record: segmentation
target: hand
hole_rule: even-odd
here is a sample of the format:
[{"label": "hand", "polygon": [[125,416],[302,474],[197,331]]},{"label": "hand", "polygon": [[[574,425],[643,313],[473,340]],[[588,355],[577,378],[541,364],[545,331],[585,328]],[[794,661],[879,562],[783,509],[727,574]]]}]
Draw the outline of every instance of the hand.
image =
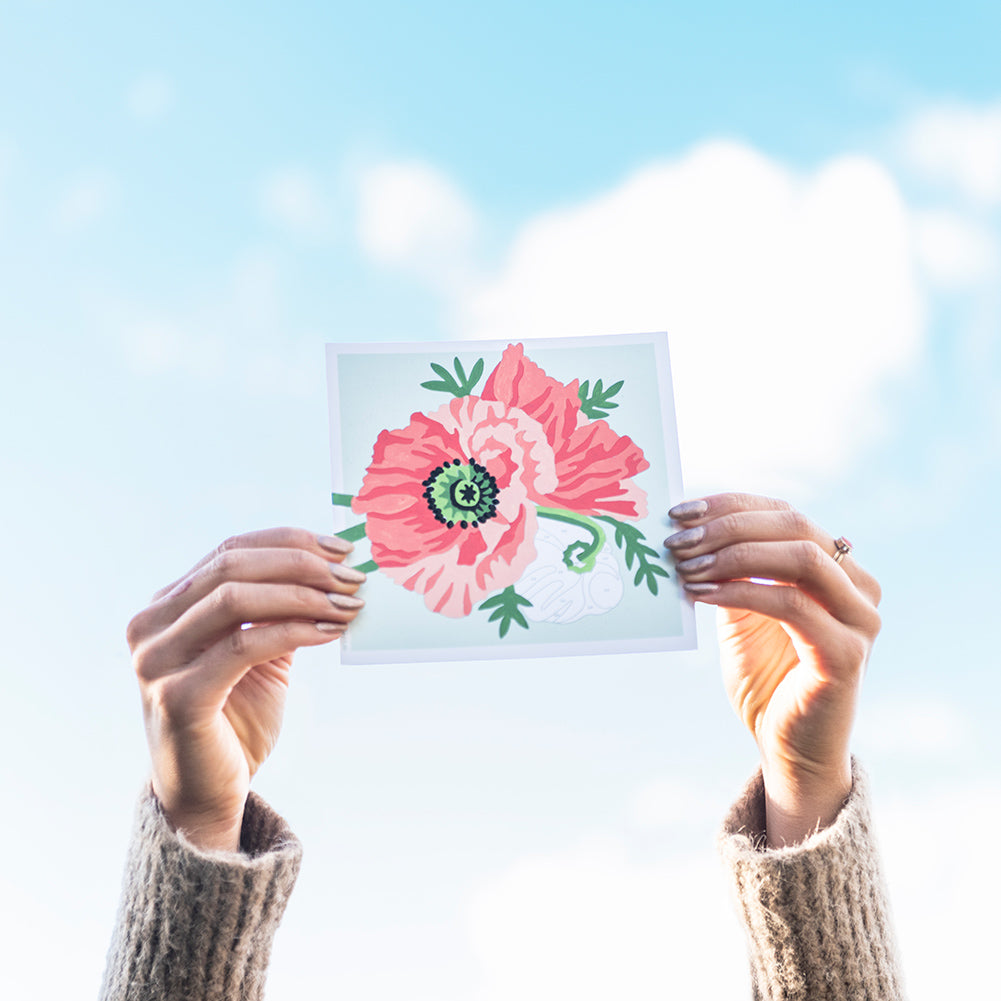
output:
[{"label": "hand", "polygon": [[140,686],[147,738],[153,765],[153,789],[169,823],[202,849],[238,850],[244,806],[252,776],[274,748],[280,731],[293,654],[298,647],[325,644],[339,637],[364,603],[355,594],[365,575],[341,563],[353,546],[336,537],[318,537],[303,530],[283,528],[257,532],[228,539],[184,576],[156,594],[151,604],[128,624],[128,640]]},{"label": "hand", "polygon": [[880,621],[876,608],[881,597],[878,583],[849,555],[838,565],[834,560],[835,539],[782,501],[740,494],[722,494],[675,506],[669,515],[684,528],[664,542],[674,556],[686,590],[694,599],[718,606],[718,623],[724,682],[731,704],[757,741],[764,775],[767,835],[770,848],[799,842],[834,821],[852,786],[849,743],[860,685]]}]

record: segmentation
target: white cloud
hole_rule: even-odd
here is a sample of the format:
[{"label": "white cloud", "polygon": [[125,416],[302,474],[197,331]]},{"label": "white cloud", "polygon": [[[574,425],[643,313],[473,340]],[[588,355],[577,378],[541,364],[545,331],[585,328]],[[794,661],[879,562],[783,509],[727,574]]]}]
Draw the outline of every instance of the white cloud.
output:
[{"label": "white cloud", "polygon": [[984,995],[984,984],[993,983],[998,923],[995,903],[1001,893],[1001,872],[985,850],[984,843],[1001,825],[1001,785],[995,780],[970,781],[966,783],[953,782],[946,788],[928,783],[924,794],[896,800],[876,790],[875,815],[890,892],[891,909],[897,929],[910,1001],[930,1001],[944,997],[976,997]]},{"label": "white cloud", "polygon": [[130,86],[126,95],[126,108],[133,117],[141,121],[152,121],[163,117],[174,105],[174,88],[170,79],[161,73],[151,72],[136,79]]},{"label": "white cloud", "polygon": [[75,231],[83,229],[98,221],[105,216],[112,203],[114,195],[114,181],[106,171],[93,170],[81,175],[70,182],[58,199],[54,211],[54,220],[57,227],[66,231]]},{"label": "white cloud", "polygon": [[620,840],[602,839],[585,842],[565,852],[521,859],[475,893],[470,910],[471,944],[481,966],[481,986],[474,996],[479,1001],[550,1001],[554,998],[596,1001],[618,998],[642,1001],[672,997],[741,997],[749,994],[745,944],[730,902],[721,867],[708,845],[704,854],[656,861],[633,861]]},{"label": "white cloud", "polygon": [[460,191],[440,172],[426,164],[411,162],[378,165],[363,172],[360,180],[358,229],[361,246],[376,262],[411,270],[438,288],[455,291],[467,279],[470,266],[469,256],[476,231],[476,214]]},{"label": "white cloud", "polygon": [[939,209],[914,212],[914,238],[917,257],[929,280],[941,289],[962,291],[995,279],[999,265],[999,249],[995,233],[984,225],[954,211]]},{"label": "white cloud", "polygon": [[280,267],[272,253],[252,247],[234,258],[217,299],[183,308],[158,308],[137,304],[118,295],[90,295],[90,305],[102,329],[112,331],[130,365],[141,374],[180,372],[199,379],[237,380],[250,390],[300,395],[311,391],[319,339],[293,336],[284,319]]},{"label": "white cloud", "polygon": [[866,706],[863,710],[858,724],[858,744],[861,757],[890,754],[908,757],[937,758],[972,747],[972,724],[957,706],[939,697],[899,697],[894,699]]},{"label": "white cloud", "polygon": [[984,206],[1001,206],[1001,103],[978,108],[958,103],[940,103],[923,109],[917,113],[901,128],[898,138],[898,147],[906,162],[927,180],[952,188],[970,200]]},{"label": "white cloud", "polygon": [[261,212],[270,223],[300,236],[317,237],[325,235],[331,226],[330,210],[317,179],[309,170],[301,167],[288,166],[273,172],[260,183],[259,202]]},{"label": "white cloud", "polygon": [[[89,995],[98,991],[108,944],[108,930],[104,920],[81,920],[70,905],[61,909],[57,904],[39,901],[38,886],[33,894],[16,884],[1,881],[0,892],[4,905],[0,912],[0,933],[5,944],[3,970],[0,980],[5,997],[57,998],[78,996],[84,984]],[[53,963],[51,942],[60,942],[60,960]]]},{"label": "white cloud", "polygon": [[903,374],[919,353],[923,331],[923,309],[913,262],[907,213],[892,177],[872,159],[843,156],[804,176],[742,145],[712,141],[678,159],[648,167],[592,201],[542,215],[524,224],[498,271],[453,297],[459,332],[479,337],[545,336],[667,329],[670,333],[683,461],[689,491],[733,486],[772,492],[805,487],[840,473],[854,453],[880,434],[885,422],[879,394],[887,379]]},{"label": "white cloud", "polygon": [[714,801],[697,786],[678,777],[672,777],[659,780],[641,788],[635,794],[629,807],[629,819],[631,828],[637,832],[662,832],[673,828],[686,827],[722,816],[723,805]]}]

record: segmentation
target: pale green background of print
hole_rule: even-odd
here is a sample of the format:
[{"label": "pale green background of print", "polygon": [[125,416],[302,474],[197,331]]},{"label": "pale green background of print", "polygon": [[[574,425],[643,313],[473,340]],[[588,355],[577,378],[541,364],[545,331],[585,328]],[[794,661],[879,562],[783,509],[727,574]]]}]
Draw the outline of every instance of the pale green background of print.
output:
[{"label": "pale green background of print", "polygon": [[[515,653],[519,647],[553,644],[553,655],[561,654],[566,643],[645,639],[683,634],[682,598],[672,568],[670,580],[659,579],[658,596],[632,584],[633,571],[626,571],[622,552],[613,544],[613,526],[601,523],[606,532],[606,549],[617,556],[624,585],[624,595],[617,608],[567,624],[531,623],[528,631],[514,624],[502,641],[498,635],[498,624],[477,610],[463,619],[450,619],[427,610],[422,597],[406,590],[378,572],[370,574],[364,590],[367,606],[351,628],[351,651],[416,651],[448,647],[501,647]],[[472,392],[480,391],[503,351],[472,342],[445,350],[426,349],[411,354],[412,345],[402,345],[392,353],[342,353],[337,356],[343,478],[334,488],[346,493],[357,493],[372,455],[372,448],[380,430],[407,426],[414,411],[431,413],[451,400],[448,394],[422,388],[420,383],[437,378],[429,366],[433,360],[451,371],[457,355],[468,373],[477,359],[484,358],[484,374]],[[625,380],[607,420],[617,434],[630,436],[642,449],[651,466],[636,477],[637,484],[647,491],[649,514],[639,525],[651,547],[659,551],[668,529],[667,510],[681,496],[681,483],[671,482],[664,439],[657,360],[653,343],[579,344],[542,347],[528,341],[525,353],[551,376],[564,382],[603,379],[606,386]],[[366,541],[360,542],[351,562],[359,563],[368,558]],[[350,512],[341,509],[350,525],[360,520]]]}]

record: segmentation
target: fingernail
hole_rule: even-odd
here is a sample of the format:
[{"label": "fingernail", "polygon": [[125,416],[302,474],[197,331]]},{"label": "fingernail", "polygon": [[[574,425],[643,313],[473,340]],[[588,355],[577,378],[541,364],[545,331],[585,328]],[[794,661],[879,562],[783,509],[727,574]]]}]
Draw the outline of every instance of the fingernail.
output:
[{"label": "fingernail", "polygon": [[356,609],[364,606],[364,600],[353,596],[334,593],[327,593],[327,597],[334,606],[346,609]]},{"label": "fingernail", "polygon": [[690,559],[679,562],[675,565],[680,573],[695,573],[709,569],[716,563],[717,557],[715,553],[709,553]]},{"label": "fingernail", "polygon": [[331,551],[344,554],[352,552],[354,548],[353,544],[338,536],[322,535],[317,535],[317,542],[320,546]]},{"label": "fingernail", "polygon": [[366,581],[366,575],[360,571],[352,567],[336,562],[332,562],[328,564],[333,576],[350,583],[360,583]]},{"label": "fingernail", "polygon": [[315,623],[317,630],[325,632],[344,632],[346,628],[344,624],[324,621],[319,621]]},{"label": "fingernail", "polygon": [[668,515],[672,520],[679,521],[689,520],[703,515],[708,512],[709,507],[708,502],[704,500],[698,500],[699,501],[684,502],[675,506],[669,510]]},{"label": "fingernail", "polygon": [[664,542],[665,547],[672,549],[682,548],[694,545],[701,541],[705,535],[705,528],[702,526],[692,528],[680,531],[667,538]]},{"label": "fingernail", "polygon": [[717,592],[720,588],[720,584],[709,582],[685,582],[683,585],[684,590],[694,595],[705,595]]}]

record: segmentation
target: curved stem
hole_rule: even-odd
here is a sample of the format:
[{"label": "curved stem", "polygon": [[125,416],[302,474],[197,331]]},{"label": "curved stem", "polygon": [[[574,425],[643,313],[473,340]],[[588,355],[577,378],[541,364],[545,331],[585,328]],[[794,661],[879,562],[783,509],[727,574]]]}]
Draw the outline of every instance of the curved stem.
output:
[{"label": "curved stem", "polygon": [[536,508],[538,516],[559,521],[585,529],[591,536],[591,542],[577,541],[566,547],[563,554],[563,561],[570,570],[579,573],[589,572],[594,568],[597,555],[605,544],[605,535],[601,527],[593,520],[587,516],[561,509],[548,508],[540,506]]}]

